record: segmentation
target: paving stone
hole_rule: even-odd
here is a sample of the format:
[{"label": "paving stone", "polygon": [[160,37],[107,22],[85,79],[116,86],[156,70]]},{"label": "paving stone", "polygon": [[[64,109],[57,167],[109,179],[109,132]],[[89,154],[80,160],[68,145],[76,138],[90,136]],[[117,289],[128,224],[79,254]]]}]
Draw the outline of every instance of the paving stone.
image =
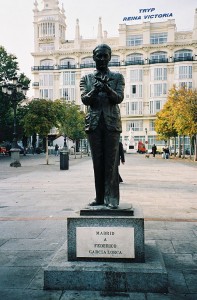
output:
[{"label": "paving stone", "polygon": [[171,240],[157,240],[157,244],[159,247],[162,253],[175,253],[175,251]]},{"label": "paving stone", "polygon": [[25,267],[32,266],[43,266],[43,267],[47,265],[54,255],[54,251],[0,251],[0,265],[3,266]]},{"label": "paving stone", "polygon": [[34,267],[0,267],[0,290],[7,288],[13,289],[14,288],[18,288],[22,289],[26,288],[29,284],[29,282],[33,279],[35,275],[38,270],[38,268]]},{"label": "paving stone", "polygon": [[148,239],[158,240],[159,239],[168,240],[172,239],[174,240],[178,240],[182,241],[184,236],[184,240],[194,242],[192,241],[196,239],[196,237],[193,231],[181,230],[156,230],[158,229],[153,230],[145,231],[145,238]]},{"label": "paving stone", "polygon": [[172,243],[176,253],[197,253],[197,239],[195,240],[191,243],[192,242],[186,242],[185,240],[183,241],[174,241],[173,239]]},{"label": "paving stone", "polygon": [[185,278],[182,272],[183,271],[173,270],[168,270],[168,274],[169,290],[170,293],[188,293],[189,291],[186,283]]},{"label": "paving stone", "polygon": [[0,239],[0,247],[5,243],[7,242],[7,239]]},{"label": "paving stone", "polygon": [[179,294],[173,295],[174,294],[170,295],[170,300],[196,300],[197,298],[197,294]]},{"label": "paving stone", "polygon": [[8,290],[0,290],[0,299],[5,300],[19,300],[23,299],[28,300],[59,300],[61,296],[61,291],[44,291],[26,290],[22,290],[10,289]]},{"label": "paving stone", "polygon": [[51,242],[47,239],[11,239],[1,246],[1,251],[9,250],[12,251],[17,250],[15,251],[22,250],[48,250],[50,251],[55,250],[59,248],[63,242],[62,243],[58,241],[54,242],[54,241],[53,237]]},{"label": "paving stone", "polygon": [[188,286],[189,292],[192,293],[197,293],[197,264],[196,266],[196,270],[184,271],[183,272],[186,282]]},{"label": "paving stone", "polygon": [[186,269],[185,270],[191,269],[189,270],[196,269],[196,264],[193,260],[193,258],[191,254],[175,254],[163,253],[163,257],[166,268],[170,270],[173,269],[182,270]]},{"label": "paving stone", "polygon": [[171,300],[170,295],[168,294],[161,294],[153,293],[155,294],[151,293],[147,293],[147,300]]}]

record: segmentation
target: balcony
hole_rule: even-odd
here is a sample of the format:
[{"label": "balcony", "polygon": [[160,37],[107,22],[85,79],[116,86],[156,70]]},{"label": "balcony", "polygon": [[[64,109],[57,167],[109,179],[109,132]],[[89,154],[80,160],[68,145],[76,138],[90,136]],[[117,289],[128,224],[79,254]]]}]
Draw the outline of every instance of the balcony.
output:
[{"label": "balcony", "polygon": [[128,65],[144,65],[144,60],[135,60],[133,61],[126,61],[125,63],[126,67]]},{"label": "balcony", "polygon": [[192,56],[188,56],[184,57],[180,56],[181,57],[174,57],[174,62],[187,61],[193,61],[193,57]]},{"label": "balcony", "polygon": [[68,64],[64,65],[60,65],[59,64],[58,69],[62,70],[63,69],[75,69],[76,67],[76,65],[72,64],[74,65]]},{"label": "balcony", "polygon": [[35,66],[30,69],[33,71],[48,70],[54,70],[54,66]]},{"label": "balcony", "polygon": [[95,68],[96,64],[95,66],[95,63],[83,63],[85,64],[80,64],[80,68]]},{"label": "balcony", "polygon": [[112,66],[120,66],[120,62],[114,62],[116,61],[112,62],[114,61],[110,61],[108,65],[109,67]]},{"label": "balcony", "polygon": [[149,64],[163,63],[168,63],[168,58],[158,58],[156,59],[151,59],[149,60]]},{"label": "balcony", "polygon": [[32,85],[34,87],[39,87],[39,82],[33,82]]}]

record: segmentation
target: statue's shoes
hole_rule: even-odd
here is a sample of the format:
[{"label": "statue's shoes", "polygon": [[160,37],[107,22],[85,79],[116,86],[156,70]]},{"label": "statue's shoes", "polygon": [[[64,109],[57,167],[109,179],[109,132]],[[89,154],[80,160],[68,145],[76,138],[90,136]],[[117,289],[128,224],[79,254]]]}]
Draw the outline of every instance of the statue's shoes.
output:
[{"label": "statue's shoes", "polygon": [[117,209],[118,207],[118,205],[116,205],[108,204],[108,208],[113,209]]},{"label": "statue's shoes", "polygon": [[95,200],[91,202],[87,205],[92,206],[97,206],[102,205],[103,207],[104,203],[97,203]]}]

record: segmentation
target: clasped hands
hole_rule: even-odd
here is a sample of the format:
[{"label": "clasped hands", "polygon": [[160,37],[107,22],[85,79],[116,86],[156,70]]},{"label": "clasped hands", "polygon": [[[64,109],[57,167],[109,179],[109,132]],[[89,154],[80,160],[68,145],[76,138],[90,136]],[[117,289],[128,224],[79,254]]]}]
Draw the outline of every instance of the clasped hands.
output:
[{"label": "clasped hands", "polygon": [[109,82],[114,79],[112,79],[107,77],[107,75],[105,75],[102,77],[95,76],[96,82],[95,82],[93,90],[98,93],[100,92],[104,92],[109,93],[111,92],[111,89],[109,83]]}]

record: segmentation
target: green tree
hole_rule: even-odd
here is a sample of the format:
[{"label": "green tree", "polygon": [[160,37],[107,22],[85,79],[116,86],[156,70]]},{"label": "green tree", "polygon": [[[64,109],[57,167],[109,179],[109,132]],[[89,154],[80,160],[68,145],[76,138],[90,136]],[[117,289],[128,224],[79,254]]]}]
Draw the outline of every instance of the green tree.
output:
[{"label": "green tree", "polygon": [[[174,86],[169,92],[167,101],[164,106],[162,110],[157,114],[157,118],[155,123],[155,127],[156,131],[162,139],[168,139],[172,137],[176,137],[177,135],[182,136],[184,141],[184,136],[189,136],[191,141],[193,139],[195,142],[195,154],[194,159],[197,160],[197,142],[196,144],[197,136],[197,91],[189,89],[184,88],[186,87],[177,88]],[[180,148],[179,150],[179,156],[181,155]]]},{"label": "green tree", "polygon": [[[0,142],[4,140],[8,140],[11,141],[13,137],[13,111],[12,104],[9,97],[3,93],[0,88]],[[10,81],[14,75],[15,76],[16,76],[19,69],[17,60],[16,56],[12,54],[8,54],[4,47],[0,46],[0,82],[5,81]],[[19,79],[24,86],[28,86],[30,82],[30,80],[26,77],[24,73],[19,74]],[[18,103],[19,102],[24,98],[21,93],[17,95],[18,99]]]},{"label": "green tree", "polygon": [[173,87],[169,92],[167,101],[164,105],[162,111],[158,112],[156,116],[157,118],[155,122],[155,131],[157,132],[159,140],[168,140],[173,137],[174,137],[175,141],[175,150],[174,154],[176,154],[176,138],[178,134],[175,125],[175,119],[174,108],[176,104],[178,97],[175,87]]},{"label": "green tree", "polygon": [[48,157],[48,135],[50,131],[53,127],[60,128],[61,122],[63,118],[64,112],[64,107],[62,103],[58,100],[54,101],[42,99],[37,99],[39,100],[34,100],[32,101],[24,108],[26,112],[22,120],[21,119],[21,124],[22,124],[26,135],[28,136],[32,135],[36,133],[45,138],[46,138],[46,163],[47,165],[49,160]]},{"label": "green tree", "polygon": [[197,135],[197,90],[187,89],[185,87],[181,87],[183,88],[177,89],[178,96],[178,100],[174,109],[175,115],[175,126],[177,131],[179,135],[185,136],[189,136],[190,137],[190,141],[194,139],[195,147],[194,146],[195,151],[194,160],[197,160],[197,145],[196,141]]},{"label": "green tree", "polygon": [[81,139],[85,138],[86,136],[84,129],[84,120],[85,116],[84,112],[80,111],[80,107],[74,104],[73,103],[69,104],[64,103],[64,118],[65,119],[61,120],[62,127],[61,125],[61,132],[63,133],[72,140],[76,142],[75,143],[79,141]]}]

